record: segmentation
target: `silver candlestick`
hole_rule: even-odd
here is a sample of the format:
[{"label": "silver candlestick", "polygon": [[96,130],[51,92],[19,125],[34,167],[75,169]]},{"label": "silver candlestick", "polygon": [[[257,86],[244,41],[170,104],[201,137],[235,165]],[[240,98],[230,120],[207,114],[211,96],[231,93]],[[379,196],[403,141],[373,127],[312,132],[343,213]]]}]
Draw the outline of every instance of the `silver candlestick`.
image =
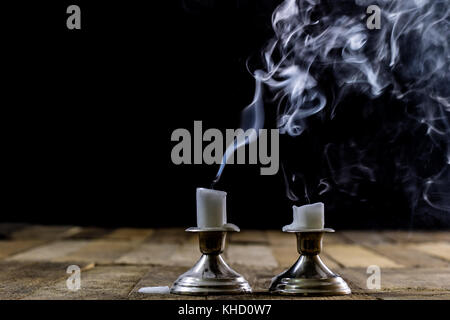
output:
[{"label": "silver candlestick", "polygon": [[178,277],[171,289],[170,293],[185,295],[213,295],[225,294],[229,295],[234,294],[251,293],[252,289],[244,277],[230,268],[224,260],[221,255],[225,248],[226,236],[228,232],[239,232],[239,228],[231,224],[227,224],[222,227],[212,228],[203,228],[193,227],[186,230],[188,232],[194,232],[199,234],[199,240],[200,250],[203,254],[196,264],[190,270]]},{"label": "silver candlestick", "polygon": [[312,230],[307,229],[287,230],[285,232],[295,233],[297,238],[297,250],[300,256],[293,266],[272,279],[269,291],[272,293],[287,295],[307,295],[318,296],[341,295],[346,295],[352,293],[346,282],[338,275],[332,272],[322,261],[319,256],[322,249],[322,240],[324,233],[330,232],[334,232],[334,229],[324,228]]}]

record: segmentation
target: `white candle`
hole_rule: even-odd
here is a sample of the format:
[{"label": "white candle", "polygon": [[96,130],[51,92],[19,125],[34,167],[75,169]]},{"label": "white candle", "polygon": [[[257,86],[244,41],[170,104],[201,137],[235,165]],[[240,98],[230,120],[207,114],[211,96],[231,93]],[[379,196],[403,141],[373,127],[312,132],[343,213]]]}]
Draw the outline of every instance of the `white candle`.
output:
[{"label": "white candle", "polygon": [[226,210],[226,192],[216,190],[201,188],[197,188],[196,201],[197,199],[197,226],[201,228],[214,227],[223,227],[227,223]]},{"label": "white candle", "polygon": [[167,286],[157,286],[155,287],[143,287],[138,290],[139,293],[160,294],[169,294],[170,292],[170,288]]},{"label": "white candle", "polygon": [[293,205],[293,221],[290,225],[284,226],[282,231],[292,229],[290,230],[301,229],[324,229],[324,204],[321,202],[312,204],[298,207]]}]

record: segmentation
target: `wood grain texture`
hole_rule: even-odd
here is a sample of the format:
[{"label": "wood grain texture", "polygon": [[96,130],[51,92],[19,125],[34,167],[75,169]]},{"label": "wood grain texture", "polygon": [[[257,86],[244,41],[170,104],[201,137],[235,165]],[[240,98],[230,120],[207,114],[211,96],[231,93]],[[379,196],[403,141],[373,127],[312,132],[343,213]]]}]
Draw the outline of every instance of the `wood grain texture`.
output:
[{"label": "wood grain texture", "polygon": [[376,245],[388,243],[393,243],[395,240],[391,238],[386,234],[382,232],[376,231],[369,231],[371,232],[363,231],[343,231],[338,234],[349,240],[350,243],[361,245]]},{"label": "wood grain texture", "polygon": [[421,251],[417,245],[409,245],[401,243],[399,244],[382,244],[370,246],[371,249],[379,254],[384,256],[397,263],[409,268],[419,268],[428,267],[445,268],[450,267],[450,262],[444,260],[439,258],[433,257],[430,252],[423,250]]},{"label": "wood grain texture", "polygon": [[227,253],[226,257],[230,264],[236,264],[246,266],[251,266],[257,268],[274,268],[278,267],[278,263],[272,253],[272,249],[268,246],[249,244],[251,245],[242,245],[238,244],[236,245],[230,245],[226,252]]},{"label": "wood grain texture", "polygon": [[382,231],[387,237],[391,238],[397,242],[404,243],[410,243],[408,244],[414,243],[437,242],[450,242],[450,231]]},{"label": "wood grain texture", "polygon": [[[0,262],[0,300],[22,299],[45,287],[50,287],[53,291],[58,281],[65,279],[69,276],[66,272],[68,266],[72,263],[32,262],[2,261],[4,262]],[[92,266],[80,265],[80,268],[85,270]]]},{"label": "wood grain texture", "polygon": [[32,226],[27,226],[11,233],[10,236],[11,239],[32,240],[45,240],[49,241],[62,239],[70,237],[76,235],[84,229],[74,226],[46,226],[34,225]]},{"label": "wood grain texture", "polygon": [[246,232],[232,233],[229,234],[229,243],[244,244],[268,244],[269,240],[268,235],[265,231],[255,230],[247,230]]},{"label": "wood grain texture", "polygon": [[[450,299],[450,232],[368,231],[343,231],[325,235],[321,258],[330,269],[344,278],[352,289],[353,295],[341,297],[291,297],[270,295],[267,291],[272,278],[292,265],[298,258],[295,236],[276,230],[245,230],[230,237],[223,255],[227,263],[248,280],[254,292],[250,295],[194,297],[138,293],[139,288],[155,286],[171,286],[178,276],[188,270],[200,258],[197,235],[185,232],[182,228],[152,229],[139,229],[129,228],[109,229],[92,227],[27,225],[23,224],[0,224],[0,299],[220,299],[262,299],[266,300],[283,299],[323,299],[327,300],[370,299]],[[70,275],[66,273],[67,267],[73,264],[78,265],[82,270],[81,274],[82,286],[79,291],[73,292],[67,289],[66,280]],[[381,290],[371,290],[367,289],[368,265],[379,265],[381,272]]]},{"label": "wood grain texture", "polygon": [[346,267],[367,267],[371,265],[376,265],[381,267],[394,268],[402,268],[403,266],[397,263],[386,257],[369,250],[361,246],[357,245],[331,245],[327,247],[326,252],[329,256],[338,262],[342,265]]},{"label": "wood grain texture", "polygon": [[0,240],[0,260],[6,258],[10,256],[30,249],[34,247],[36,247],[45,243],[45,241],[43,240]]},{"label": "wood grain texture", "polygon": [[31,294],[24,297],[26,299],[40,300],[41,299],[52,300],[75,299],[126,299],[136,283],[146,274],[148,268],[141,266],[99,266],[81,273],[81,288],[77,291],[68,290],[65,279],[50,285],[45,285]]},{"label": "wood grain texture", "polygon": [[179,245],[172,243],[162,243],[158,244],[150,243],[143,243],[135,249],[125,254],[116,260],[115,263],[120,264],[137,264],[160,265],[166,265],[171,256],[172,257]]},{"label": "wood grain texture", "polygon": [[426,254],[443,259],[443,260],[450,261],[450,243],[448,242],[432,242],[428,243],[425,243],[414,246],[414,248]]},{"label": "wood grain texture", "polygon": [[178,245],[176,249],[170,257],[164,264],[171,266],[176,266],[189,267],[194,265],[197,260],[201,257],[201,253],[199,249],[199,246],[197,237],[190,237],[183,243]]},{"label": "wood grain texture", "polygon": [[67,254],[53,259],[53,261],[58,262],[76,261],[87,262],[98,264],[110,264],[139,245],[139,242],[135,241],[121,241],[93,240],[80,247],[76,250],[74,250]]},{"label": "wood grain texture", "polygon": [[[431,290],[438,291],[441,293],[450,292],[450,269],[422,268],[405,268],[399,269],[381,268],[381,291],[417,292]],[[342,276],[360,288],[367,289],[367,282],[368,274],[366,268],[347,268],[341,270]],[[375,292],[371,290],[367,290],[367,292]]]},{"label": "wood grain texture", "polygon": [[12,256],[6,259],[9,261],[47,261],[49,262],[56,261],[68,255],[73,252],[77,251],[88,244],[88,241],[74,240],[66,240],[62,241],[57,241],[37,247],[32,249]]}]

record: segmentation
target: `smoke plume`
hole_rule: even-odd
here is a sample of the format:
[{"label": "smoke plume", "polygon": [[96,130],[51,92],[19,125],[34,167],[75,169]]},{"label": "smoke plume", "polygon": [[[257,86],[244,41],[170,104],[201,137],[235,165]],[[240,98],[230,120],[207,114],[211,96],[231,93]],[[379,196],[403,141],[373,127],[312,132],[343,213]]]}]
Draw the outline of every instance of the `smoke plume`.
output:
[{"label": "smoke plume", "polygon": [[[262,85],[277,107],[277,125],[281,132],[295,139],[306,131],[316,132],[325,123],[331,125],[326,129],[341,134],[352,130],[333,125],[333,120],[350,125],[352,116],[363,122],[355,124],[354,134],[343,135],[348,139],[323,143],[321,176],[314,177],[305,195],[313,193],[321,197],[332,191],[345,194],[357,201],[366,201],[364,187],[383,179],[399,187],[406,198],[413,214],[428,212],[450,225],[450,55],[449,47],[450,39],[449,17],[450,3],[446,0],[286,0],[273,12],[272,21],[274,35],[262,52],[263,68],[254,73],[257,83]],[[292,181],[304,181],[308,168],[285,168],[288,198],[297,199],[291,187]],[[368,27],[366,10],[369,5],[378,5],[381,10],[381,29],[372,31]],[[255,95],[260,102],[260,88]],[[322,124],[314,127],[318,120]],[[358,102],[358,108],[353,107]]]}]

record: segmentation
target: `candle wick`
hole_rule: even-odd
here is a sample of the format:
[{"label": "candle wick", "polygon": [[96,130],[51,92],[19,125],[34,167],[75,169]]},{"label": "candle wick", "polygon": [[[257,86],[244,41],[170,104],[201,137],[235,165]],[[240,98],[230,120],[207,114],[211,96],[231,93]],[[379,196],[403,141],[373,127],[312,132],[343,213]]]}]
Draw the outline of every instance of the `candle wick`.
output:
[{"label": "candle wick", "polygon": [[214,190],[215,185],[217,184],[220,178],[220,175],[217,175],[213,180],[210,186],[211,187],[209,188]]}]

